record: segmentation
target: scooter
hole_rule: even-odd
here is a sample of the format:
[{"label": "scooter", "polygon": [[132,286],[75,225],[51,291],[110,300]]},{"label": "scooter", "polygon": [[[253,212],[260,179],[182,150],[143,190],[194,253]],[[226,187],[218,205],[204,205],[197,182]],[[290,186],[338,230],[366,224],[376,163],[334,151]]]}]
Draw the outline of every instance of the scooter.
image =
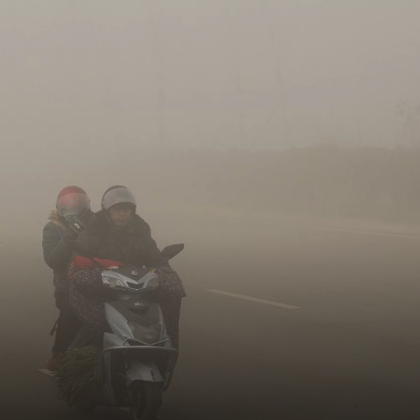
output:
[{"label": "scooter", "polygon": [[[105,406],[129,408],[134,420],[156,420],[162,399],[162,392],[169,388],[177,358],[177,350],[172,347],[170,338],[166,331],[163,315],[159,304],[148,298],[159,285],[159,278],[154,269],[136,268],[128,272],[126,268],[106,269],[102,272],[102,286],[108,297],[104,303],[106,319],[110,330],[103,334],[96,378],[96,387],[89,395],[75,404],[76,409],[82,412],[89,412],[94,410],[96,406]],[[95,338],[87,329],[82,328],[70,348],[76,348],[91,344]],[[182,243],[166,247],[162,252],[163,262],[168,261],[180,253],[185,248]]]}]

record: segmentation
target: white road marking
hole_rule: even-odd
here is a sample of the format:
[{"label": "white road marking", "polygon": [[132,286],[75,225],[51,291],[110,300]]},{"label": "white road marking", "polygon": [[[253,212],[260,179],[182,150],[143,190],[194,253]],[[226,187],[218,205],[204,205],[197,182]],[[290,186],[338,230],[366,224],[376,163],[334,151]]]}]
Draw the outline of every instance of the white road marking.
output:
[{"label": "white road marking", "polygon": [[261,299],[255,298],[248,296],[237,294],[219,290],[211,289],[206,289],[206,291],[213,293],[241,299],[250,301],[267,305],[279,307],[285,309],[293,310],[300,309],[300,307],[292,305],[277,302]]},{"label": "white road marking", "polygon": [[38,371],[42,373],[51,377],[55,376],[53,375],[55,374],[51,371],[47,369],[38,369]]}]

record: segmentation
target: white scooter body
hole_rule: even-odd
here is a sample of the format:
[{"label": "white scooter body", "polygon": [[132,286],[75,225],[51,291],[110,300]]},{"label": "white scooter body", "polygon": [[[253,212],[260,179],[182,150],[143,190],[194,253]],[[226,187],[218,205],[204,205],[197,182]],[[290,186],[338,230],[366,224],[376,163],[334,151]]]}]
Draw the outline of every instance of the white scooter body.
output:
[{"label": "white scooter body", "polygon": [[[135,419],[155,419],[161,399],[161,393],[169,387],[177,357],[177,350],[172,347],[170,338],[167,333],[163,315],[159,304],[148,299],[149,294],[158,288],[159,282],[158,274],[147,269],[132,270],[131,275],[122,274],[120,269],[102,271],[103,286],[112,297],[104,303],[105,315],[111,331],[103,333],[103,348],[101,353],[97,375],[97,387],[89,398],[91,407],[99,405],[123,407],[130,407]],[[183,250],[183,245],[174,245],[162,251],[168,260]],[[72,347],[78,347],[89,343],[89,337],[84,336],[82,331]],[[85,401],[80,406],[90,406]]]}]

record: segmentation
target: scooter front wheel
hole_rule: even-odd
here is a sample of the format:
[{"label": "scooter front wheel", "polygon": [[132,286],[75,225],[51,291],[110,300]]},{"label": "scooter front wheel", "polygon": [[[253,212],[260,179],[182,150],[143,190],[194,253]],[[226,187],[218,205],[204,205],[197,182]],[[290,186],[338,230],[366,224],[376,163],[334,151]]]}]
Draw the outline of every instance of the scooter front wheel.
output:
[{"label": "scooter front wheel", "polygon": [[161,394],[162,390],[160,384],[143,382],[135,385],[132,390],[132,400],[131,411],[133,420],[157,420],[158,412],[161,401]]}]

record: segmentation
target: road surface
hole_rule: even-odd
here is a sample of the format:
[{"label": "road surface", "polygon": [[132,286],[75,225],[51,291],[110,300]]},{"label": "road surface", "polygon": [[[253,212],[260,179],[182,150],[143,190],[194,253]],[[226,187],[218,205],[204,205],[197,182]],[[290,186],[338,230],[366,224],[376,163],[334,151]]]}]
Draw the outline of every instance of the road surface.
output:
[{"label": "road surface", "polygon": [[[414,420],[420,417],[420,304],[420,241],[416,239],[305,229],[277,225],[188,218],[170,220],[157,218],[153,223],[159,244],[163,246],[171,242],[184,241],[187,249],[173,263],[185,282],[188,295],[184,302],[181,325],[181,356],[174,381],[164,400],[160,418],[167,420],[253,419],[318,420]],[[83,418],[55,399],[50,378],[39,373],[49,355],[51,343],[49,332],[57,314],[53,303],[50,271],[42,261],[39,238],[4,238],[1,250],[2,290],[0,297],[1,340],[0,349],[0,417],[26,420],[51,419],[63,420]],[[128,419],[123,411],[103,409],[96,412],[92,419]]]}]

